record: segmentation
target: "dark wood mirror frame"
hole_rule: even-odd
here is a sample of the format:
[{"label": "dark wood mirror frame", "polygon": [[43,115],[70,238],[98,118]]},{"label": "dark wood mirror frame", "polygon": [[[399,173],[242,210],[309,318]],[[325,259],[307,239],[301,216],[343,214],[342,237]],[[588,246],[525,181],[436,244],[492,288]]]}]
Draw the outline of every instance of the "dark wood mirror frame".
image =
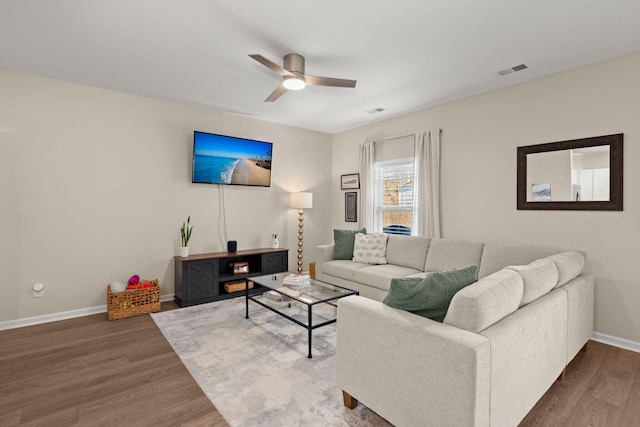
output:
[{"label": "dark wood mirror frame", "polygon": [[[596,210],[623,211],[623,133],[603,136],[517,147],[517,210]],[[527,155],[531,154],[562,150],[600,146],[609,145],[610,175],[610,184],[609,201],[563,201],[533,202],[527,201]]]}]

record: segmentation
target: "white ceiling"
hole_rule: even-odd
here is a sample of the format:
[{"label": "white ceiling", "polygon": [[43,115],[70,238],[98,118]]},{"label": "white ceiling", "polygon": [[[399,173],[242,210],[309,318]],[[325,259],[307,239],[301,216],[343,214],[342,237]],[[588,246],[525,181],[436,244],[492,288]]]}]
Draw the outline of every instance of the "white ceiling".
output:
[{"label": "white ceiling", "polygon": [[[640,0],[320,0],[0,0],[0,67],[156,98],[203,106],[265,120],[330,133],[334,133],[387,118],[630,53],[640,51]],[[294,52],[305,56],[307,74],[358,80],[356,88],[309,87],[302,91],[286,93],[274,103],[263,102],[282,79],[247,55],[257,52],[281,65],[283,55]],[[500,77],[496,72],[523,63],[530,68]],[[381,106],[386,111],[371,115],[367,111]]]}]

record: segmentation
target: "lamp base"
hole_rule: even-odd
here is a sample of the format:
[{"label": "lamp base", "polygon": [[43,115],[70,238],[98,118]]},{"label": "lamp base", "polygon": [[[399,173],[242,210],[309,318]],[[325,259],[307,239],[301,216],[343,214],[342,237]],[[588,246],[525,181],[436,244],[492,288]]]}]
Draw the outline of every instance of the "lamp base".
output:
[{"label": "lamp base", "polygon": [[297,267],[297,271],[300,275],[302,271],[303,259],[303,227],[304,213],[303,209],[299,209],[298,214],[299,212],[298,233],[298,244]]}]

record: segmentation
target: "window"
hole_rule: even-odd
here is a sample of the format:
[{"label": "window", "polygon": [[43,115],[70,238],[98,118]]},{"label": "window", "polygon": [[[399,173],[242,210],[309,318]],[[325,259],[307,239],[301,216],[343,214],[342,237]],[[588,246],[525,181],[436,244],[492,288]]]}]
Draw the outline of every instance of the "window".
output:
[{"label": "window", "polygon": [[360,147],[361,172],[364,184],[361,188],[362,200],[362,225],[372,232],[383,232],[440,238],[440,130],[386,138],[384,142],[370,141],[363,143]]},{"label": "window", "polygon": [[384,232],[390,234],[412,234],[412,230],[416,215],[415,211],[416,201],[414,195],[416,194],[417,184],[414,180],[414,163],[412,158],[378,162],[374,164],[374,216],[375,232]]}]

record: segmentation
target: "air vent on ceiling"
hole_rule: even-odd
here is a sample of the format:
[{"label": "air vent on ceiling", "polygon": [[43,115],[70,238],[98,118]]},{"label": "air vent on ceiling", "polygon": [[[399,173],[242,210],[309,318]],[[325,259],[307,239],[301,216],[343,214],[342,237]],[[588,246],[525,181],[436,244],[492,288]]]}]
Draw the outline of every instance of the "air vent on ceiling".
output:
[{"label": "air vent on ceiling", "polygon": [[524,64],[520,64],[497,72],[498,75],[502,76],[515,72],[523,70],[529,68]]},{"label": "air vent on ceiling", "polygon": [[385,109],[381,107],[376,107],[376,108],[366,111],[367,113],[372,114],[376,114],[385,111]]}]

